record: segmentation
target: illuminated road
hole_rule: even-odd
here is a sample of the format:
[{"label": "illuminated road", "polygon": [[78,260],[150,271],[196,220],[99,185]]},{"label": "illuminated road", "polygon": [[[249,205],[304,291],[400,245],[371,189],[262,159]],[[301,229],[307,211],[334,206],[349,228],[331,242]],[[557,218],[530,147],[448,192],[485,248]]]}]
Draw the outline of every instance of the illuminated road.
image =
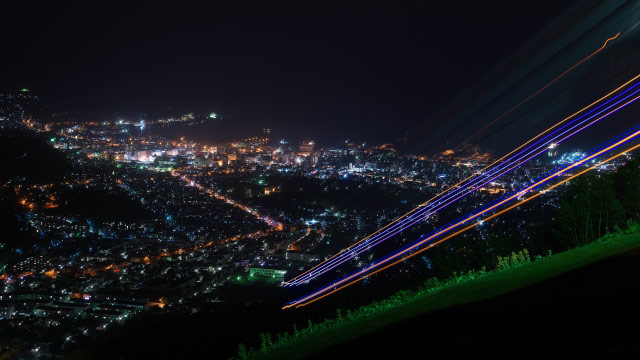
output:
[{"label": "illuminated road", "polygon": [[256,218],[264,222],[268,225],[274,230],[281,231],[284,227],[282,223],[274,219],[267,215],[261,214],[254,209],[247,206],[225,196],[210,188],[208,188],[198,183],[186,176],[174,171],[171,175],[180,177],[188,186],[192,186],[197,188],[201,191],[206,193],[215,198],[246,212],[250,214]]}]

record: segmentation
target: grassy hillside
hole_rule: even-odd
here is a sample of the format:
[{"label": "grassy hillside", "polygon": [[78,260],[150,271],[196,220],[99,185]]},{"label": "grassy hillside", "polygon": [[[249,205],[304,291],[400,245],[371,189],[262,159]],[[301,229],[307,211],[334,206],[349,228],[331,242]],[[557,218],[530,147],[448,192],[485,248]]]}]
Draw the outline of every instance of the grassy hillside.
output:
[{"label": "grassy hillside", "polygon": [[385,301],[368,305],[353,313],[341,314],[336,318],[284,336],[277,339],[265,339],[263,349],[251,350],[246,354],[239,350],[239,358],[262,359],[294,359],[312,357],[345,343],[352,342],[375,333],[381,333],[390,327],[398,328],[412,319],[444,309],[459,305],[473,303],[507,294],[559,276],[640,247],[640,234],[636,225],[629,231],[604,237],[596,242],[558,254],[522,263],[504,270],[471,273],[451,279],[444,283],[433,283],[416,292],[404,292]]}]

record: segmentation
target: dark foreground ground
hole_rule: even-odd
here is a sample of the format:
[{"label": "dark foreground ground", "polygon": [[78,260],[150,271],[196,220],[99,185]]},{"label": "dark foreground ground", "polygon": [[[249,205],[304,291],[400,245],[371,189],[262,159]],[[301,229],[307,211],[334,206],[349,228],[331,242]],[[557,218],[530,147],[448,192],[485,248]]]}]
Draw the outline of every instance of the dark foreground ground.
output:
[{"label": "dark foreground ground", "polygon": [[473,359],[494,358],[545,358],[563,356],[570,358],[606,358],[619,357],[640,358],[640,249],[629,253],[607,259],[509,294],[482,301],[433,312],[386,328],[353,341],[335,346],[315,355],[313,359],[412,359],[421,358],[468,357]]},{"label": "dark foreground ground", "polygon": [[[453,359],[532,358],[630,358],[640,359],[640,248],[592,264],[508,294],[432,312],[384,328],[378,331],[316,353],[310,358],[326,360],[351,359],[396,359],[449,358]],[[126,325],[112,331],[69,355],[68,359],[227,359],[234,355],[238,343],[256,340],[259,332],[289,330],[294,322],[305,316],[294,312],[273,311],[271,306],[249,308],[225,307],[208,312],[186,315],[147,316],[129,321]],[[267,359],[285,359],[303,357],[303,350],[312,348],[314,338],[308,338],[285,355],[273,353]],[[494,279],[487,279],[483,286],[467,283],[487,292],[487,284],[501,285]],[[534,262],[546,266],[537,266],[527,271],[550,271],[549,264]],[[608,249],[605,245],[590,247],[585,253],[597,248]],[[568,266],[566,255],[560,262],[562,266]],[[452,287],[451,292],[466,292]],[[512,277],[517,274],[503,273]]]}]

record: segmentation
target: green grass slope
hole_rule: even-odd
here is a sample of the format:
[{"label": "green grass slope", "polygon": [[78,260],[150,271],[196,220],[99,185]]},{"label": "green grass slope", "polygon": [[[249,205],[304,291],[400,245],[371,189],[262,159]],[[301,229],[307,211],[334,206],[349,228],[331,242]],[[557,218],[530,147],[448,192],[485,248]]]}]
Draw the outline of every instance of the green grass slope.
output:
[{"label": "green grass slope", "polygon": [[[257,349],[249,351],[246,355],[239,352],[239,358],[260,359],[296,359],[314,357],[324,358],[336,355],[326,349],[337,349],[343,344],[357,342],[369,337],[368,345],[374,343],[375,333],[391,332],[389,328],[402,329],[400,325],[410,323],[412,319],[419,318],[451,308],[480,302],[531,287],[541,282],[548,283],[552,279],[602,261],[640,248],[640,233],[636,230],[625,233],[609,235],[599,241],[554,255],[527,262],[505,270],[480,273],[454,280],[432,289],[406,295],[393,301],[383,302],[375,306],[368,306],[369,310],[340,315],[340,319],[332,319],[300,331],[294,336],[287,335],[284,340],[275,341],[264,352]],[[492,311],[500,312],[500,308],[493,306]],[[547,304],[547,307],[556,306]]]}]

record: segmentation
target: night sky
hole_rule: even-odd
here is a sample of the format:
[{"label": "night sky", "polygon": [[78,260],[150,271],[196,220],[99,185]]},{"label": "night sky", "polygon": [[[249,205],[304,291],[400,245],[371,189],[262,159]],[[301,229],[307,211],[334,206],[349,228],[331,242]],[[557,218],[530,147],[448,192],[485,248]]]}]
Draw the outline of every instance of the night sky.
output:
[{"label": "night sky", "polygon": [[547,1],[469,2],[465,4],[455,1],[375,2],[213,2],[191,5],[181,2],[168,7],[152,2],[134,5],[127,3],[94,5],[51,2],[41,6],[31,2],[14,2],[2,5],[2,61],[0,90],[9,91],[25,87],[52,103],[65,101],[75,108],[103,114],[118,112],[132,115],[144,113],[151,117],[173,113],[215,111],[223,115],[223,120],[201,136],[212,139],[252,135],[263,127],[272,127],[274,136],[335,142],[348,138],[373,142],[392,141],[417,128],[439,127],[444,120],[434,115],[513,53],[571,6],[572,1]]}]

